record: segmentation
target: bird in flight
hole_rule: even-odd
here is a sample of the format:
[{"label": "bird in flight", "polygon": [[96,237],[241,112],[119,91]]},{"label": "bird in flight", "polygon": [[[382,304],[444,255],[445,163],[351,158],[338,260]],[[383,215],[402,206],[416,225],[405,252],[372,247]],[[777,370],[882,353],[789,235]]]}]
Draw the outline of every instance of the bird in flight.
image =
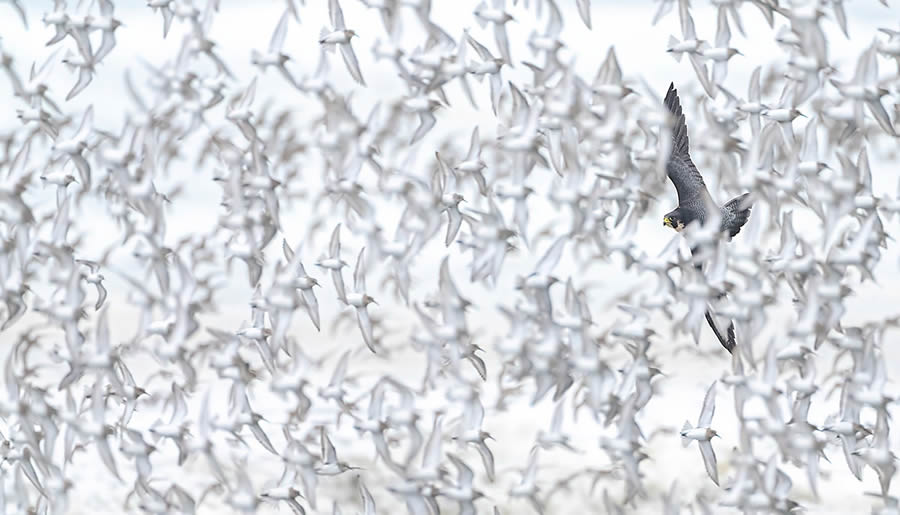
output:
[{"label": "bird in flight", "polygon": [[[704,225],[711,216],[710,208],[715,205],[702,176],[690,158],[689,141],[685,119],[674,83],[671,82],[663,103],[675,121],[672,130],[672,142],[670,155],[666,164],[666,174],[677,190],[678,206],[663,217],[663,224],[681,233],[693,221]],[[721,220],[720,231],[728,234],[729,239],[737,235],[749,218],[751,210],[749,193],[745,193],[726,202],[720,209],[719,215]],[[735,345],[734,326],[733,321],[728,327],[727,334],[723,334],[711,313],[707,310],[706,317],[707,321],[720,342],[731,353]]]},{"label": "bird in flight", "polygon": [[[694,220],[704,224],[708,216],[708,205],[714,204],[702,176],[692,161],[689,152],[689,142],[686,124],[677,91],[672,82],[664,99],[664,104],[675,120],[672,135],[671,153],[666,165],[667,175],[675,187],[678,199],[678,206],[664,216],[663,223],[679,232]],[[728,233],[729,237],[735,237],[749,218],[751,208],[750,204],[749,193],[745,193],[728,201],[720,208],[721,222],[721,231]]]}]

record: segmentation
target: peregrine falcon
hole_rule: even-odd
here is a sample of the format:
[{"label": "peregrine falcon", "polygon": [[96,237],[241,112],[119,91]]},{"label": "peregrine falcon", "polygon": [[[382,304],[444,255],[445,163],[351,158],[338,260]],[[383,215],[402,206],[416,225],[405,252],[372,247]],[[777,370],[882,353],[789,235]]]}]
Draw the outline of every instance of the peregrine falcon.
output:
[{"label": "peregrine falcon", "polygon": [[[678,206],[664,216],[663,223],[679,232],[692,222],[696,220],[703,224],[707,219],[707,205],[714,205],[703,179],[690,157],[689,150],[689,141],[685,119],[674,83],[670,85],[663,103],[675,119],[672,135],[671,153],[666,165],[666,172],[675,187],[678,198]],[[728,233],[729,238],[737,235],[750,216],[750,205],[749,192],[727,201],[720,209],[721,219],[721,230]]]},{"label": "peregrine falcon", "polygon": [[[672,82],[664,99],[664,104],[675,120],[672,130],[672,141],[671,152],[666,165],[667,175],[675,187],[678,198],[678,206],[664,216],[663,224],[679,232],[692,222],[698,221],[702,224],[707,220],[708,206],[715,205],[700,173],[690,158],[688,132],[677,92]],[[729,239],[737,235],[750,216],[751,200],[747,192],[728,201],[720,208],[721,222],[721,231],[728,234]],[[733,321],[728,327],[727,336],[723,336],[711,313],[707,310],[706,319],[719,341],[731,353],[735,345],[734,326]]]}]

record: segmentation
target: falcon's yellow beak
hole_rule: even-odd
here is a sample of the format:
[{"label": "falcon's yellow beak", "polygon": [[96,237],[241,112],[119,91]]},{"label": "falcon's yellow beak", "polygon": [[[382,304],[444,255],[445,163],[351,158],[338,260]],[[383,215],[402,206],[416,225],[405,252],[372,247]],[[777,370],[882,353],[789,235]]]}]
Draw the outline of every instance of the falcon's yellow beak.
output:
[{"label": "falcon's yellow beak", "polygon": [[663,224],[664,226],[673,227],[674,227],[671,218],[667,217],[664,217]]}]

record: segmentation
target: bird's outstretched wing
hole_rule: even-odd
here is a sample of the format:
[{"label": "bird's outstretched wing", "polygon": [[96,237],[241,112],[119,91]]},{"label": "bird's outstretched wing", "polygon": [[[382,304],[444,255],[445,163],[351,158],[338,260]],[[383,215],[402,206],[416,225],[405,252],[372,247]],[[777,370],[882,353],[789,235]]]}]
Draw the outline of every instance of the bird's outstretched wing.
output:
[{"label": "bird's outstretched wing", "polygon": [[679,206],[691,203],[703,198],[704,195],[708,196],[707,188],[701,175],[691,160],[689,152],[689,139],[685,119],[677,92],[672,82],[664,99],[664,104],[675,120],[672,130],[672,145],[669,159],[666,166],[667,175],[676,188]]}]

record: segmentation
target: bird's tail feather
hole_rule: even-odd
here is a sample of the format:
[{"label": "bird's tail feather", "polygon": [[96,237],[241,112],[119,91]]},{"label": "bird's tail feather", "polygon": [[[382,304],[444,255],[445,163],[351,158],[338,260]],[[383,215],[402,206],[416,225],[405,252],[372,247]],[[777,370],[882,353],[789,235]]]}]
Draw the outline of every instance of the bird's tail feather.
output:
[{"label": "bird's tail feather", "polygon": [[734,219],[729,230],[732,237],[737,234],[749,218],[752,205],[749,198],[750,193],[745,193],[730,200],[724,205],[723,210],[734,214]]},{"label": "bird's tail feather", "polygon": [[681,444],[685,449],[690,443],[690,439],[683,434],[693,428],[689,421],[686,420],[682,428],[681,433]]},{"label": "bird's tail feather", "polygon": [[705,315],[708,323],[717,338],[723,347],[731,353],[732,353],[736,343],[733,321],[730,323],[727,330],[727,338],[723,336],[711,312],[708,309]]},{"label": "bird's tail feather", "polygon": [[[673,48],[681,42],[678,39],[671,35],[669,36],[668,45],[669,49]],[[670,52],[675,60],[680,63],[683,53],[684,52],[676,52],[672,51]]]}]

